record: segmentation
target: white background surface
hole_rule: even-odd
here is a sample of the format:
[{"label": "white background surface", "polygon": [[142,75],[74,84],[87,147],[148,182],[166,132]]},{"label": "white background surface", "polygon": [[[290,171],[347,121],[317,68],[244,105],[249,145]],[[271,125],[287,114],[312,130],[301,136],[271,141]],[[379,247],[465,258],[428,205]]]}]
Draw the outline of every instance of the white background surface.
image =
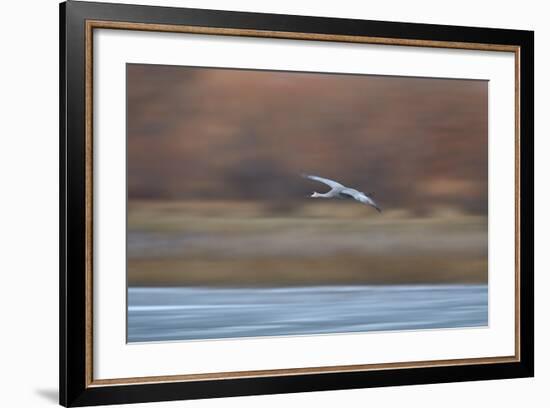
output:
[{"label": "white background surface", "polygon": [[[94,203],[95,242],[94,265],[94,378],[101,379],[202,373],[434,360],[481,357],[510,356],[514,354],[514,150],[514,103],[515,60],[513,53],[401,47],[392,46],[231,37],[173,33],[130,32],[119,30],[100,30],[94,34],[94,130],[95,156],[94,185],[96,197]],[[402,75],[449,78],[469,78],[489,81],[489,327],[440,330],[414,330],[308,336],[281,336],[269,338],[219,339],[208,341],[162,342],[151,344],[126,344],[126,108],[126,63],[209,66],[255,69],[268,69]]]},{"label": "white background surface", "polygon": [[[29,0],[25,2],[2,3],[0,9],[4,17],[0,30],[3,51],[0,66],[0,182],[2,194],[0,204],[0,270],[4,277],[0,299],[0,373],[2,384],[0,405],[4,407],[43,407],[56,405],[58,373],[58,287],[58,244],[58,129],[57,125],[58,19],[57,1]],[[545,73],[550,72],[549,42],[550,34],[544,2],[531,0],[446,3],[435,1],[393,1],[364,3],[347,0],[332,2],[277,0],[271,2],[203,0],[199,1],[170,1],[181,6],[386,20],[528,29],[536,30],[536,104],[536,116],[540,119],[536,125],[537,202],[536,317],[536,379],[529,379],[398,387],[362,390],[310,393],[140,405],[150,407],[291,407],[314,406],[331,407],[337,405],[355,406],[462,407],[466,406],[545,407],[549,403],[547,386],[550,382],[550,331],[546,314],[550,307],[550,301],[547,295],[549,265],[546,246],[550,201],[546,175],[550,170],[550,164],[546,157],[549,147],[550,126],[544,119],[548,110],[545,92],[550,91],[550,81]]]}]

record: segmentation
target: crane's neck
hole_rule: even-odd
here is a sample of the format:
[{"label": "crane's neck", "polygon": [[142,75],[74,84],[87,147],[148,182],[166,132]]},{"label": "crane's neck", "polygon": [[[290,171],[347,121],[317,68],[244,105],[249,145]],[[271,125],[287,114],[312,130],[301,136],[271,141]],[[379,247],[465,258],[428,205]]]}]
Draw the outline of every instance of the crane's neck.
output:
[{"label": "crane's neck", "polygon": [[311,196],[311,198],[328,198],[330,197],[329,193],[323,193],[325,194],[314,192]]}]

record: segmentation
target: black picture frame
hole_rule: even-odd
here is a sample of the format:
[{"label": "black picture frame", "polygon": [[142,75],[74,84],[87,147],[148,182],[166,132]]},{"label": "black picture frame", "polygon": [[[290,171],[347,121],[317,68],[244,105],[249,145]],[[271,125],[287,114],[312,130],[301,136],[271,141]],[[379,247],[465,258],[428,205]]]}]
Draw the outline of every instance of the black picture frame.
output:
[{"label": "black picture frame", "polygon": [[[60,268],[60,403],[65,406],[80,406],[283,393],[434,383],[527,377],[534,376],[534,32],[528,31],[328,18],[114,4],[68,1],[60,4]],[[518,127],[522,141],[516,156],[520,177],[516,193],[520,203],[518,241],[521,250],[517,263],[519,270],[518,328],[520,358],[516,361],[481,364],[472,363],[375,370],[278,375],[225,379],[124,384],[108,384],[94,385],[87,370],[89,363],[89,332],[87,313],[91,301],[86,280],[87,226],[86,129],[86,23],[91,20],[249,30],[379,38],[498,45],[518,47],[519,64]]]}]

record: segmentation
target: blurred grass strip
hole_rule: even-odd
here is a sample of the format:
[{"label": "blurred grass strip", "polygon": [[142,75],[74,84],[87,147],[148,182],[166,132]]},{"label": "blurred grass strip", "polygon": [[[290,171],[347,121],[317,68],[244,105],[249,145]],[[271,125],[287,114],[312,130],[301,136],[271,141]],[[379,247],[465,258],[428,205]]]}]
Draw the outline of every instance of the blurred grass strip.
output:
[{"label": "blurred grass strip", "polygon": [[129,285],[134,286],[198,286],[207,285],[240,286],[315,285],[356,284],[420,284],[487,283],[487,261],[483,259],[464,259],[464,257],[390,257],[376,256],[362,257],[355,255],[295,259],[271,259],[267,258],[218,260],[198,259],[163,259],[130,261],[128,265]]},{"label": "blurred grass strip", "polygon": [[362,206],[343,203],[314,203],[299,207],[292,212],[281,215],[274,214],[256,203],[198,202],[155,202],[133,204],[129,207],[128,230],[128,283],[134,286],[177,286],[200,285],[245,286],[355,284],[422,284],[487,283],[487,218],[451,212],[439,212],[426,217],[414,217],[401,211],[386,212],[379,216]]}]

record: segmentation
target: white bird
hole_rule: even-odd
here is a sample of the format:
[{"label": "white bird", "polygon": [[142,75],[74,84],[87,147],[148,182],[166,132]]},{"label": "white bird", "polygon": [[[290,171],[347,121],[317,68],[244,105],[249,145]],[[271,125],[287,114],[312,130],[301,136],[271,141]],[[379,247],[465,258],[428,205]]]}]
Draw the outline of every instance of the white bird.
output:
[{"label": "white bird", "polygon": [[371,198],[364,193],[352,188],[349,188],[335,181],[317,176],[304,174],[303,177],[326,184],[332,189],[326,193],[319,193],[315,192],[310,196],[313,198],[330,198],[353,199],[373,207],[379,212],[381,212],[381,210],[372,198]]}]

